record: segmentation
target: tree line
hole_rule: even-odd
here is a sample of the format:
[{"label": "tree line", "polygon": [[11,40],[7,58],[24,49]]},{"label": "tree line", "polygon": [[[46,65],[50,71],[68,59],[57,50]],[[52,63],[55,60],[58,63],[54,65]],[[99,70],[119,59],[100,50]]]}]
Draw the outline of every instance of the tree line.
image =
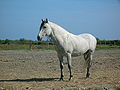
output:
[{"label": "tree line", "polygon": [[[39,41],[27,40],[23,38],[18,39],[20,40],[11,40],[7,39],[3,40],[0,40],[0,44],[29,44],[33,45],[31,44],[36,45],[37,44],[38,45],[43,44],[47,44],[54,45],[54,44],[50,39],[46,41]],[[116,45],[120,46],[120,40],[100,40],[98,37],[97,39],[97,44],[100,45]]]},{"label": "tree line", "polygon": [[97,38],[96,37],[97,41],[97,45],[115,45],[120,46],[120,40],[101,40]]},{"label": "tree line", "polygon": [[37,45],[42,44],[49,44],[47,43],[52,44],[53,44],[51,40],[44,41],[40,41],[28,40],[24,38],[20,38],[19,40],[11,40],[7,39],[3,40],[0,40],[0,44],[9,44],[7,45],[12,44],[35,44],[33,45],[39,44]]}]

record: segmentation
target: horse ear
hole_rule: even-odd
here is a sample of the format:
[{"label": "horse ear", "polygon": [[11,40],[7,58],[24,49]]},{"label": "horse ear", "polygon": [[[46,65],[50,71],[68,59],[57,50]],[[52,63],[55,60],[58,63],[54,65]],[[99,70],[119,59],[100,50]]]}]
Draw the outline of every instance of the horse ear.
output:
[{"label": "horse ear", "polygon": [[48,19],[46,17],[46,23],[48,23]]},{"label": "horse ear", "polygon": [[43,18],[42,20],[41,18],[42,22],[44,22]]}]

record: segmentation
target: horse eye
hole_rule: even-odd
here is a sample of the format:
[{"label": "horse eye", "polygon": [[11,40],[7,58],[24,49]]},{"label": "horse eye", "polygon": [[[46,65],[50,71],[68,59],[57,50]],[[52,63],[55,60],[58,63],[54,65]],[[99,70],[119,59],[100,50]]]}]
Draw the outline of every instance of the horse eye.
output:
[{"label": "horse eye", "polygon": [[42,27],[45,28],[46,28],[46,26]]}]

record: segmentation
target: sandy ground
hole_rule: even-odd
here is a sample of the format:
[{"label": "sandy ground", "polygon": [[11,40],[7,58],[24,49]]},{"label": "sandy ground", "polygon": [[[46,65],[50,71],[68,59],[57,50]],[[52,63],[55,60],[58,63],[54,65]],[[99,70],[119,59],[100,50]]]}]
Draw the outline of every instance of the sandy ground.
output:
[{"label": "sandy ground", "polygon": [[90,78],[86,79],[85,78],[85,66],[83,56],[75,57],[73,57],[72,66],[73,64],[73,79],[70,81],[68,81],[69,75],[66,58],[64,60],[64,81],[59,81],[60,74],[59,61],[56,52],[52,50],[31,50],[33,51],[25,50],[5,50],[0,51],[0,90],[88,90],[96,90],[97,88],[100,90],[114,90],[115,87],[120,87],[120,49],[116,49],[112,50],[97,50],[94,55],[93,57],[91,71],[90,69],[91,74]]}]

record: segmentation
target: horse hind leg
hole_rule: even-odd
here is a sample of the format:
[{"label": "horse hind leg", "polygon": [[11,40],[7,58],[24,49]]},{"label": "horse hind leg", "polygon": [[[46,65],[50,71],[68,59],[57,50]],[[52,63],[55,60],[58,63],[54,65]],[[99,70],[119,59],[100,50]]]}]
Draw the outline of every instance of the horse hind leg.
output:
[{"label": "horse hind leg", "polygon": [[90,74],[89,72],[91,65],[92,56],[91,52],[93,51],[89,50],[84,54],[84,58],[85,60],[87,65],[87,69],[86,78],[89,78]]},{"label": "horse hind leg", "polygon": [[90,74],[89,69],[90,71],[91,64],[91,60],[89,59],[87,63],[88,64],[87,69],[86,78],[89,78]]}]

